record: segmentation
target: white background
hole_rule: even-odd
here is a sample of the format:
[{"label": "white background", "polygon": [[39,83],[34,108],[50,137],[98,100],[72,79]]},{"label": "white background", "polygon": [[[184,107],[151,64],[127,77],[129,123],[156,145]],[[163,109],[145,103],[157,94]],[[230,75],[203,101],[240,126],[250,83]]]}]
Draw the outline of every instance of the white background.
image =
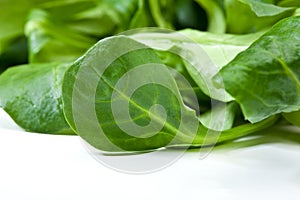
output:
[{"label": "white background", "polygon": [[223,199],[237,200],[244,199],[265,199],[296,200],[300,199],[300,146],[295,144],[281,144],[263,145],[233,150],[215,151],[203,160],[199,159],[199,152],[195,151],[188,152],[179,160],[169,167],[155,173],[138,175],[134,175],[117,172],[104,166],[95,160],[85,149],[77,136],[64,136],[29,133],[25,132],[15,125],[11,119],[0,109],[0,200],[94,200],[105,199],[140,200],[181,199],[204,199],[208,200]]}]

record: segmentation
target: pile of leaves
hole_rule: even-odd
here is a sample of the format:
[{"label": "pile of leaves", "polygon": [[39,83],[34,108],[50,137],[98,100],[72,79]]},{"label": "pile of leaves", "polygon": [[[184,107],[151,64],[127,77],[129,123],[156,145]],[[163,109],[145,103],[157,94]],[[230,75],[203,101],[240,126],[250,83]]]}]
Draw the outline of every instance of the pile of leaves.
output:
[{"label": "pile of leaves", "polygon": [[[255,144],[285,140],[299,142],[300,110],[300,15],[300,4],[298,0],[124,0],[60,0],[55,1],[41,0],[12,0],[0,2],[0,74],[0,105],[19,126],[30,132],[57,134],[77,134],[97,149],[111,152],[123,150],[130,151],[141,151],[157,149],[163,147],[200,147],[218,144],[229,144],[233,146],[242,138],[253,136],[246,144]],[[137,73],[134,81],[143,85],[130,94],[127,86],[132,83],[124,77]],[[121,32],[144,27],[156,27],[162,29],[140,29],[125,34]]]}]

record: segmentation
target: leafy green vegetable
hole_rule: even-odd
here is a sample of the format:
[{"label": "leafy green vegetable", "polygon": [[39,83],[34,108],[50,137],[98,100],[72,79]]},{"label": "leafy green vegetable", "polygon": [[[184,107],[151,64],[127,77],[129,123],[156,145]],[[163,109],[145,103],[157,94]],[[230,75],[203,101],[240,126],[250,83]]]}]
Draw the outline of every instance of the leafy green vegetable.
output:
[{"label": "leafy green vegetable", "polygon": [[[1,26],[0,33],[0,54],[2,48],[3,42],[8,39],[9,40],[20,36],[23,35],[23,29],[25,22],[28,10],[35,6],[38,6],[44,0],[37,0],[33,1],[25,0],[2,0],[0,3],[1,12],[0,15],[0,22]],[[18,5],[20,6],[15,6]]]},{"label": "leafy green vegetable", "polygon": [[287,17],[292,15],[295,10],[295,7],[281,7],[268,2],[269,1],[247,0],[225,0],[224,3],[226,12],[227,32],[234,33],[239,33],[237,34],[246,33],[257,32],[257,31],[265,29],[271,26],[280,20]]},{"label": "leafy green vegetable", "polygon": [[[162,63],[154,50],[128,36],[115,36],[100,41],[72,65],[66,73],[63,82],[63,94],[64,110],[67,121],[80,136],[95,148],[106,151],[142,151],[156,149],[162,147],[187,146],[204,146],[235,139],[240,137],[265,128],[276,122],[277,117],[273,117],[256,124],[245,124],[232,128],[235,115],[236,105],[232,102],[224,112],[223,106],[217,106],[208,113],[198,119],[195,111],[185,106],[179,92],[175,79],[167,68],[160,68]],[[219,116],[216,123],[211,123],[213,118]],[[199,122],[203,121],[204,126]]]},{"label": "leafy green vegetable", "polygon": [[[108,38],[99,42],[86,54],[80,59],[75,62],[66,73],[63,86],[63,96],[65,116],[73,129],[84,139],[96,148],[107,151],[139,151],[159,148],[166,146],[170,143],[174,145],[183,142],[188,144],[192,142],[191,134],[197,130],[198,122],[195,112],[185,106],[184,105],[173,77],[166,67],[161,67],[160,59],[152,49],[127,37],[121,36]],[[130,91],[133,84],[138,84],[136,90]],[[97,117],[96,121],[90,119],[94,112]],[[97,130],[98,124],[101,126],[104,134],[102,135],[100,130]],[[182,132],[181,124],[184,124],[184,132]],[[159,107],[163,105],[164,111]],[[102,61],[102,64],[94,65]],[[144,72],[143,76],[139,75]],[[81,102],[85,102],[84,106]]]},{"label": "leafy green vegetable", "polygon": [[300,109],[300,74],[299,70],[300,62],[300,17],[291,17],[280,22],[255,42],[245,51],[241,53],[232,61],[220,71],[222,77],[225,84],[225,88],[236,100],[240,104],[246,119],[252,122],[257,122],[278,113],[295,111]]},{"label": "leafy green vegetable", "polygon": [[[156,0],[149,0],[149,7],[154,20],[156,24],[160,27],[170,29],[175,29],[192,28],[200,30],[207,30],[207,17],[204,9],[198,5],[195,1],[191,0],[166,0],[162,1]],[[172,9],[169,8],[172,7]]]},{"label": "leafy green vegetable", "polygon": [[30,62],[34,63],[39,62],[45,62],[60,61],[64,62],[73,61],[80,56],[99,39],[127,29],[142,26],[148,26],[152,24],[151,19],[147,14],[143,1],[133,0],[121,1],[121,5],[119,1],[105,1],[95,1],[54,1],[43,5],[43,9],[36,9],[31,11],[25,27],[25,31],[26,35],[29,39],[30,58]]},{"label": "leafy green vegetable", "polygon": [[91,46],[97,41],[92,38],[86,37],[72,30],[67,28],[62,22],[57,20],[53,17],[44,11],[36,9],[32,11],[29,17],[29,20],[26,25],[26,35],[29,39],[29,46],[30,54],[29,59],[31,63],[42,62],[63,61],[72,61],[81,55]]},{"label": "leafy green vegetable", "polygon": [[283,113],[283,115],[285,118],[286,119],[293,124],[297,126],[300,126],[300,111],[298,111],[300,110],[288,113]]},{"label": "leafy green vegetable", "polygon": [[220,1],[216,0],[209,0],[211,1],[203,0],[195,0],[205,9],[208,16],[209,23],[208,24],[207,31],[215,33],[223,33],[226,31],[226,27],[225,14],[224,12],[221,4]]},{"label": "leafy green vegetable", "polygon": [[[211,78],[216,75],[220,68],[231,60],[239,53],[247,48],[254,40],[258,38],[261,33],[238,36],[227,34],[218,34],[208,33],[192,30],[185,30],[180,32],[170,33],[160,33],[156,32],[136,33],[131,36],[132,38],[149,46],[154,49],[162,51],[172,52],[181,56],[181,59],[189,75],[198,86],[202,92],[211,98],[226,102],[232,100],[232,97],[221,88],[216,88]],[[209,56],[211,60],[206,59]],[[185,77],[189,77],[186,74]]]},{"label": "leafy green vegetable", "polygon": [[277,5],[285,7],[300,7],[300,2],[297,0],[280,0],[277,4]]},{"label": "leafy green vegetable", "polygon": [[[156,53],[159,57],[162,63],[171,68],[175,70],[176,70],[177,74],[171,71],[171,73],[175,80],[181,95],[185,104],[186,105],[196,111],[197,113],[206,111],[206,110],[210,109],[210,105],[211,101],[210,97],[209,97],[202,92],[202,91],[197,85],[189,74],[181,57],[176,54],[169,51],[163,51],[157,50],[159,51],[155,51]],[[182,79],[183,75],[184,79],[188,81],[191,87],[188,87]],[[197,95],[197,99],[193,98],[195,93]],[[178,76],[179,73],[182,76]]]},{"label": "leafy green vegetable", "polygon": [[[22,64],[27,62],[27,52],[26,40],[23,31],[26,18],[28,10],[35,6],[38,6],[44,1],[40,0],[31,1],[27,0],[23,1],[24,0],[2,0],[0,3],[1,12],[0,13],[0,26],[1,24],[0,33],[0,73],[6,68],[13,65]],[[17,5],[23,5],[21,6],[15,6]]]},{"label": "leafy green vegetable", "polygon": [[45,133],[68,134],[73,134],[65,120],[62,109],[61,86],[62,78],[66,69],[67,69],[69,65],[63,64],[52,64],[34,64],[21,66],[10,68],[0,76],[0,106],[13,118],[16,123],[28,131]]},{"label": "leafy green vegetable", "polygon": [[[230,104],[218,103],[219,102],[215,103],[214,108],[200,115],[199,119],[202,124],[210,129],[222,131],[227,130],[233,127],[234,121],[236,116],[237,104],[234,102],[228,103]],[[224,119],[226,119],[224,123],[223,125],[222,123]]]},{"label": "leafy green vegetable", "polygon": [[278,116],[273,116],[257,123],[252,124],[250,123],[244,124],[234,127],[233,128],[221,131],[215,130],[211,130],[204,126],[199,126],[196,136],[191,146],[192,147],[203,147],[217,144],[221,144],[225,142],[233,141],[235,140],[249,135],[265,129],[272,126],[273,125],[278,121]]},{"label": "leafy green vegetable", "polygon": [[[253,134],[258,137],[245,145],[273,141],[277,138],[280,130],[286,134],[285,126],[300,125],[300,51],[299,0],[150,0],[25,0],[0,1],[0,74],[0,106],[22,127],[27,131],[56,134],[77,134],[93,146],[101,150],[112,152],[141,152],[166,147],[200,147],[218,144],[244,146],[235,140]],[[151,26],[172,29],[187,29],[174,32],[149,28],[145,31],[136,28]],[[268,137],[261,131],[266,129],[276,134]],[[287,140],[293,140],[295,136],[291,133]],[[4,70],[9,67],[25,63],[23,65]]]}]

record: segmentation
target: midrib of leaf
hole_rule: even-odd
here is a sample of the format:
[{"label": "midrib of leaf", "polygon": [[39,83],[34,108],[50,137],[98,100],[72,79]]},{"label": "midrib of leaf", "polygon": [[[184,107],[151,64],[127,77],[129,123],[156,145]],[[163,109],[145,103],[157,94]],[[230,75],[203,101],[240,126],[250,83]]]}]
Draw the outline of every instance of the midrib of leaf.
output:
[{"label": "midrib of leaf", "polygon": [[[296,86],[300,92],[300,82],[296,75],[293,72],[286,63],[282,59],[277,57],[277,56],[266,50],[261,48],[264,52],[268,54],[274,59],[279,62],[283,69],[286,75],[289,76],[296,85]],[[279,44],[278,46],[277,44],[277,46],[281,53],[283,55],[282,51]],[[277,40],[273,39],[274,43],[276,43],[275,41]]]},{"label": "midrib of leaf", "polygon": [[[119,124],[124,124],[134,121],[141,119],[147,116],[145,114],[141,114],[141,115],[135,117],[130,120],[118,121]],[[112,124],[110,123],[103,123],[102,122],[101,127],[109,126]]]},{"label": "midrib of leaf", "polygon": [[299,91],[300,91],[300,82],[298,78],[296,76],[291,70],[288,66],[282,59],[278,58],[277,59],[282,66],[288,76],[291,77],[291,78],[296,85]]},{"label": "midrib of leaf", "polygon": [[267,107],[271,107],[274,105],[268,104],[266,103],[263,98],[259,97],[260,96],[256,94],[252,92],[251,92],[246,88],[244,86],[240,85],[240,88],[246,93],[247,93],[255,98],[259,101],[264,105]]},{"label": "midrib of leaf", "polygon": [[[148,114],[149,116],[150,114],[148,110],[144,108],[140,105],[132,100],[125,94],[119,90],[113,87],[103,76],[99,76],[99,73],[98,75],[105,83],[105,84],[113,90],[114,90],[118,93],[124,98],[130,102],[133,106]],[[166,121],[164,124],[160,122],[164,121],[158,116],[157,116],[152,113],[152,119],[153,119],[160,124],[164,126],[169,130],[175,134],[178,132],[179,134],[183,134],[175,127],[171,124]]]}]

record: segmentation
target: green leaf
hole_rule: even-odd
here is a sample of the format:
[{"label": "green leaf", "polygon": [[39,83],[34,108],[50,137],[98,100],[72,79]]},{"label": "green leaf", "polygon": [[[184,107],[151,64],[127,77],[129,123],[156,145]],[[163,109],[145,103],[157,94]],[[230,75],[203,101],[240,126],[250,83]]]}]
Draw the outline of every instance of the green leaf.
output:
[{"label": "green leaf", "polygon": [[223,88],[216,88],[211,78],[216,75],[222,66],[226,64],[230,61],[240,52],[244,50],[256,39],[262,34],[260,33],[252,34],[241,36],[226,34],[216,34],[187,29],[183,31],[162,33],[148,31],[150,32],[132,34],[130,37],[149,46],[154,49],[162,51],[172,52],[180,56],[187,72],[203,93],[213,99],[226,102],[233,100],[233,99]]},{"label": "green leaf", "polygon": [[226,26],[225,13],[223,10],[222,6],[218,1],[214,0],[208,0],[210,1],[204,0],[196,0],[205,10],[208,16],[208,20],[209,20],[208,24],[207,31],[214,33],[225,33],[226,29]]},{"label": "green leaf", "polygon": [[[66,73],[63,82],[63,97],[65,117],[72,128],[86,141],[97,149],[110,152],[146,151],[164,147],[199,147],[236,139],[273,125],[279,117],[275,116],[255,124],[245,124],[232,128],[236,107],[234,103],[229,104],[225,113],[230,119],[223,115],[224,108],[216,107],[211,116],[219,115],[219,123],[215,130],[210,129],[200,123],[195,111],[188,108],[184,104],[172,70],[164,66],[154,50],[127,36],[114,36],[100,41],[72,65]],[[207,119],[205,123],[211,121]]]},{"label": "green leaf", "polygon": [[277,4],[277,5],[285,7],[300,7],[300,1],[296,0],[280,0]]},{"label": "green leaf", "polygon": [[0,13],[0,72],[6,68],[10,66],[26,63],[27,61],[27,49],[26,40],[24,36],[24,26],[26,19],[28,13],[30,9],[41,6],[47,0],[1,0],[0,3],[1,12]]},{"label": "green leaf", "polygon": [[237,109],[238,108],[236,102],[231,102],[227,104],[223,103],[216,102],[215,105],[213,105],[212,109],[202,114],[200,114],[199,121],[206,127],[213,130],[217,130],[222,131],[227,130],[233,127],[235,117]]},{"label": "green leaf", "polygon": [[300,110],[288,113],[283,113],[284,118],[290,122],[291,123],[295,125],[300,127],[300,111],[298,111]]},{"label": "green leaf", "polygon": [[10,68],[0,75],[0,105],[12,118],[15,122],[27,131],[44,133],[65,134],[73,134],[65,120],[62,109],[61,86],[62,78],[66,69],[67,69],[69,65],[47,64],[34,64],[30,65],[23,65]]},{"label": "green leaf", "polygon": [[155,51],[144,45],[128,37],[122,36],[115,36],[100,41],[82,57],[74,63],[66,73],[63,83],[63,94],[64,110],[66,118],[71,127],[86,141],[98,149],[106,151],[141,151],[163,147],[167,146],[191,143],[198,126],[198,122],[195,112],[184,105],[175,81],[170,72],[161,62]]},{"label": "green leaf", "polygon": [[[162,51],[156,50],[158,51],[155,51],[159,57],[162,63],[171,68],[177,71],[175,72],[177,73],[171,72],[171,73],[175,80],[183,100],[185,104],[186,105],[191,108],[197,112],[197,115],[200,111],[203,112],[211,107],[210,106],[211,100],[208,96],[204,94],[200,88],[197,85],[189,74],[181,57],[173,52],[173,53],[169,51]],[[183,80],[182,81],[182,76],[184,75],[184,79],[188,81],[191,87],[187,87],[187,86]],[[197,99],[193,98],[195,93],[197,95]],[[182,75],[178,76],[179,74]]]},{"label": "green leaf", "polygon": [[147,1],[142,0],[138,0],[137,7],[137,8],[129,23],[129,27],[126,28],[129,30],[134,28],[145,27],[150,27],[155,26],[155,24],[149,9],[148,6]]},{"label": "green leaf", "polygon": [[143,1],[139,0],[113,1],[103,0],[105,1],[54,1],[45,3],[41,9],[33,9],[30,13],[25,28],[25,33],[28,38],[29,48],[29,59],[31,63],[60,61],[65,62],[74,61],[83,54],[94,44],[100,39],[109,35],[113,35],[121,31],[142,26],[149,26],[153,25],[152,19]]},{"label": "green leaf", "polygon": [[55,17],[44,11],[39,9],[35,9],[30,13],[29,20],[26,25],[25,30],[26,35],[29,40],[29,59],[31,63],[41,62],[66,61],[73,61],[80,56],[91,46],[97,41],[92,38],[83,35],[67,27],[63,22],[56,19]]},{"label": "green leaf", "polygon": [[277,22],[282,19],[290,16],[294,13],[295,9],[294,7],[283,7],[277,6],[267,2],[254,0],[225,0],[225,4],[227,27],[227,32],[232,33],[236,33],[238,34],[255,32],[266,29],[270,27]]},{"label": "green leaf", "polygon": [[248,49],[241,53],[232,61],[220,71],[226,89],[236,100],[240,104],[246,119],[252,122],[257,122],[275,114],[285,112],[290,112],[299,110],[300,106],[300,73],[299,69],[300,63],[300,17],[291,17],[279,22],[269,31],[252,44]]},{"label": "green leaf", "polygon": [[175,2],[169,0],[165,1],[153,0],[149,0],[149,7],[155,22],[158,26],[163,28],[174,29],[174,27],[172,23],[172,19],[174,16],[174,11],[173,13],[169,11],[173,11],[166,8]]},{"label": "green leaf", "polygon": [[227,64],[239,53],[245,50],[256,40],[265,32],[260,32],[248,34],[239,35],[231,34],[216,34],[207,32],[203,32],[191,29],[185,29],[178,32],[181,33],[199,44],[205,51],[213,61],[218,69],[220,69]]}]

